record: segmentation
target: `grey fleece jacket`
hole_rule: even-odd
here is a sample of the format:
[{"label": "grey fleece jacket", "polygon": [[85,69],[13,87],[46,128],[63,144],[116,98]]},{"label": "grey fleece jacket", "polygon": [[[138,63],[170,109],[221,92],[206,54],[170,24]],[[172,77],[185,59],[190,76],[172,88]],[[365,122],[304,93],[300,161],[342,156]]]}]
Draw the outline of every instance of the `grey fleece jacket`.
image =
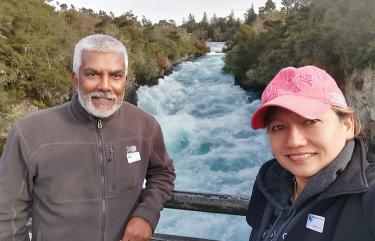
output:
[{"label": "grey fleece jacket", "polygon": [[[59,106],[31,114],[19,121],[8,134],[8,140],[0,160],[0,241],[28,240],[26,224],[31,209],[33,219],[32,230],[33,240],[42,241],[117,241],[121,239],[126,225],[131,216],[143,217],[156,227],[164,203],[169,199],[174,186],[175,174],[173,164],[166,151],[160,126],[155,119],[133,105],[125,103],[111,117],[101,120],[89,115],[80,105],[75,94],[72,101]],[[146,178],[146,189],[141,188]]]}]

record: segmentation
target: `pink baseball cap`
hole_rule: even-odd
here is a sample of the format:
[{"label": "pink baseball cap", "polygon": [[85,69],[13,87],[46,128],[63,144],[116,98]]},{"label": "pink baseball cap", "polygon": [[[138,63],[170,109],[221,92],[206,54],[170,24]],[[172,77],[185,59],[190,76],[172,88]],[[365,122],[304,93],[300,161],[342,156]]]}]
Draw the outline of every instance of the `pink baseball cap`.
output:
[{"label": "pink baseball cap", "polygon": [[261,105],[254,113],[251,120],[251,126],[254,130],[264,128],[264,117],[269,107],[273,106],[285,108],[307,119],[315,119],[319,118],[332,106],[348,108],[344,95],[338,87],[334,79],[325,71],[314,66],[310,65],[299,68],[287,67],[279,71],[262,93]]}]

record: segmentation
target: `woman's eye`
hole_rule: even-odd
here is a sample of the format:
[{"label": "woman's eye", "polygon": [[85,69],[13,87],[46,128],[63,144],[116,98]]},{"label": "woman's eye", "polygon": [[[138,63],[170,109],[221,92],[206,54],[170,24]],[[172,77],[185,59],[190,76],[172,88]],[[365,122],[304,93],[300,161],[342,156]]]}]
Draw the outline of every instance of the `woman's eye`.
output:
[{"label": "woman's eye", "polygon": [[275,126],[271,126],[270,130],[271,128],[271,132],[276,132],[281,130],[285,127],[282,125],[273,125]]},{"label": "woman's eye", "polygon": [[318,122],[320,121],[317,119],[310,119],[312,120],[308,119],[303,122],[307,125],[313,125],[317,123]]}]

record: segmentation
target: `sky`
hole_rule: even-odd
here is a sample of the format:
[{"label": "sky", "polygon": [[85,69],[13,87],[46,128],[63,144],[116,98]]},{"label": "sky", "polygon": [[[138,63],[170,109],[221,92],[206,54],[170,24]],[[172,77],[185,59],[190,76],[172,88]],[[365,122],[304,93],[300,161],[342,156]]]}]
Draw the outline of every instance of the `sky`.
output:
[{"label": "sky", "polygon": [[[257,13],[259,7],[264,6],[266,0],[187,0],[108,0],[57,0],[60,4],[64,3],[68,5],[68,8],[72,3],[76,9],[81,7],[90,8],[97,12],[100,10],[104,10],[108,15],[111,11],[115,16],[119,16],[127,11],[132,10],[135,16],[138,16],[138,20],[141,20],[143,15],[154,23],[156,23],[160,20],[175,20],[178,25],[182,23],[183,18],[187,19],[189,13],[193,14],[197,22],[201,20],[205,11],[210,20],[215,12],[217,17],[227,17],[233,9],[236,18],[243,19],[244,12],[253,5]],[[279,8],[281,0],[274,0]]]}]

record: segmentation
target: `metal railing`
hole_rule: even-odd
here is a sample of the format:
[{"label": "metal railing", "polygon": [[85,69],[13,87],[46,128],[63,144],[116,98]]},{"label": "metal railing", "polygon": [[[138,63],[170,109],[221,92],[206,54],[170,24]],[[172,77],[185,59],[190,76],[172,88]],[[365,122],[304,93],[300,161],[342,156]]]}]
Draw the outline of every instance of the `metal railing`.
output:
[{"label": "metal railing", "polygon": [[[228,195],[209,193],[188,192],[184,191],[174,191],[170,200],[165,204],[165,208],[205,212],[224,214],[234,215],[245,216],[250,199],[249,197],[241,196]],[[212,240],[180,236],[173,235],[159,234],[155,233],[151,240],[156,241],[214,241]]]},{"label": "metal railing", "polygon": [[250,199],[249,197],[241,196],[227,195],[211,193],[204,193],[181,191],[174,191],[172,194],[171,199],[165,204],[164,208],[176,209],[205,212],[225,214],[245,216]]},{"label": "metal railing", "polygon": [[[208,212],[210,213],[227,214],[232,215],[245,216],[250,199],[249,197],[241,196],[228,195],[209,193],[204,193],[181,191],[174,191],[171,196],[171,200],[167,201],[164,208],[185,210],[190,211]],[[190,237],[173,235],[166,234],[162,234],[154,233],[151,239],[153,241],[217,241],[215,240]],[[30,218],[27,225],[29,228],[30,236],[31,234],[31,227],[32,223]]]}]

